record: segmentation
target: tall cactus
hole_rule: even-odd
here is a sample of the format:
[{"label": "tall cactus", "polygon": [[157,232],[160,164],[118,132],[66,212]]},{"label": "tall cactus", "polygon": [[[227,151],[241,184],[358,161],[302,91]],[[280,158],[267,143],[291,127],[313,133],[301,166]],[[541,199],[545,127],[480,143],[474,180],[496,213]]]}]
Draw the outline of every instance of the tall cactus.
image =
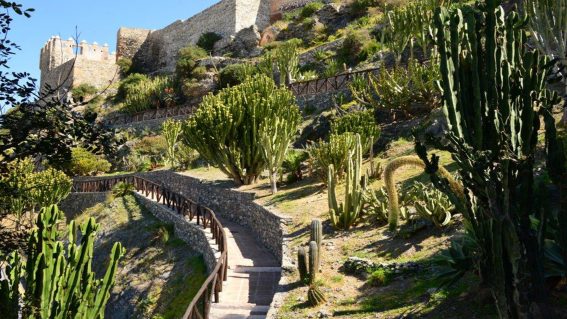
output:
[{"label": "tall cactus", "polygon": [[[529,18],[528,20],[532,38],[540,51],[553,59],[557,59],[558,67],[563,76],[564,92],[563,91],[565,103],[567,103],[567,73],[565,69],[567,66],[567,1],[563,0],[524,0],[524,9]],[[567,125],[567,104],[564,104],[564,110],[563,123]]]},{"label": "tall cactus", "polygon": [[296,133],[301,120],[301,116],[298,108],[289,107],[287,108],[281,108],[273,110],[272,114],[260,124],[259,131],[262,154],[266,162],[269,173],[272,194],[277,193],[277,174],[280,169],[285,158],[290,144]]},{"label": "tall cactus", "polygon": [[307,282],[309,278],[308,259],[307,253],[304,247],[299,247],[298,252],[298,268],[300,277],[300,281],[305,282]]},{"label": "tall cactus", "polygon": [[322,240],[322,224],[320,220],[316,219],[313,219],[311,223],[310,241],[314,241],[316,242],[319,249],[320,249]]},{"label": "tall cactus", "polygon": [[174,167],[176,162],[177,151],[179,142],[182,131],[182,123],[176,120],[168,119],[162,125],[162,133],[166,141],[167,147],[167,151],[166,156],[168,164],[169,162],[170,167]]},{"label": "tall cactus", "polygon": [[328,203],[331,223],[336,227],[344,230],[348,230],[357,222],[364,204],[364,193],[366,189],[366,176],[362,177],[362,149],[360,135],[356,133],[356,142],[354,151],[354,155],[349,155],[347,167],[347,173],[345,189],[345,198],[343,203],[338,204],[336,197],[336,187],[337,182],[335,177],[333,164],[329,166],[328,181]]},{"label": "tall cactus", "polygon": [[[465,9],[437,9],[435,16],[437,46],[440,58],[442,78],[440,82],[444,103],[444,112],[449,128],[446,147],[451,152],[460,172],[467,195],[463,202],[454,204],[464,206],[463,214],[480,248],[480,273],[485,285],[491,288],[499,314],[502,318],[521,318],[546,316],[543,262],[544,235],[540,230],[545,229],[546,218],[541,218],[540,209],[535,205],[534,160],[540,126],[540,116],[544,118],[547,162],[547,167],[553,180],[563,175],[564,156],[556,137],[555,124],[551,116],[551,107],[559,101],[556,96],[544,88],[548,74],[547,60],[526,45],[527,35],[522,28],[526,23],[513,11],[506,16],[499,0],[487,0],[479,11],[469,7]],[[434,174],[438,169],[439,157],[427,158],[426,148],[418,144],[416,150],[425,163],[433,182],[446,193],[452,193],[446,180]],[[539,219],[541,228],[533,229],[533,219]]]},{"label": "tall cactus", "polygon": [[[182,138],[185,144],[197,150],[202,157],[233,179],[238,185],[255,183],[260,173],[267,167],[262,150],[260,127],[274,123],[266,123],[276,118],[282,121],[296,121],[299,113],[299,109],[295,102],[295,98],[291,92],[285,88],[276,86],[272,80],[265,76],[256,76],[239,85],[221,90],[217,95],[210,94],[204,97],[195,115],[185,123]],[[278,143],[284,143],[287,148],[286,139],[279,139],[274,149],[284,147]]]},{"label": "tall cactus", "polygon": [[[3,299],[0,308],[3,314],[16,316],[21,315],[27,318],[99,318],[104,316],[105,306],[110,296],[110,291],[113,285],[118,262],[125,252],[120,243],[116,243],[113,247],[108,268],[103,279],[96,279],[91,269],[95,234],[98,226],[92,217],[81,226],[81,236],[79,245],[75,244],[78,239],[77,229],[73,221],[69,226],[69,244],[66,250],[61,241],[57,241],[57,224],[61,218],[62,214],[54,204],[41,210],[37,219],[37,228],[31,233],[25,262],[17,251],[9,256],[8,265],[6,269],[9,274],[8,278],[0,282],[0,295]],[[24,291],[20,291],[20,287],[24,287]]]}]

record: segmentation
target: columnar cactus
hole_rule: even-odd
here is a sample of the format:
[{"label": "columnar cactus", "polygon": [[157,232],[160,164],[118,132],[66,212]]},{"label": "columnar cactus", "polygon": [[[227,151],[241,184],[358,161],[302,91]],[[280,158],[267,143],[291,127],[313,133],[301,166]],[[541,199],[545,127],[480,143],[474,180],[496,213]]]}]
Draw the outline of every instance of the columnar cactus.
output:
[{"label": "columnar cactus", "polygon": [[[185,122],[182,138],[185,144],[197,150],[202,157],[233,179],[238,185],[254,183],[267,165],[262,146],[262,132],[268,134],[267,139],[272,139],[280,133],[274,134],[272,129],[268,130],[269,126],[276,124],[267,122],[276,119],[283,122],[278,125],[279,130],[285,128],[284,138],[277,138],[271,141],[274,151],[286,147],[289,142],[287,137],[294,132],[293,125],[288,126],[287,121],[297,122],[299,114],[299,109],[295,102],[295,98],[291,92],[285,88],[276,86],[272,80],[265,76],[256,76],[239,85],[221,90],[217,95],[210,94],[204,97],[195,115]],[[260,127],[264,127],[261,133]]]},{"label": "columnar cactus", "polygon": [[319,249],[320,249],[322,240],[322,224],[320,220],[316,219],[313,219],[311,223],[310,241],[314,241],[316,242]]},{"label": "columnar cactus", "polygon": [[[542,117],[545,130],[545,148],[542,152],[547,158],[546,167],[553,182],[562,187],[565,182],[565,160],[562,145],[558,143],[551,107],[560,100],[545,88],[549,61],[527,45],[527,33],[521,28],[527,24],[515,12],[505,13],[498,0],[485,0],[479,11],[473,8],[459,9],[437,9],[435,16],[437,49],[439,53],[442,78],[439,84],[443,94],[444,112],[450,131],[446,138],[446,145],[457,165],[467,194],[466,198],[460,203],[464,217],[479,246],[479,270],[485,285],[491,288],[499,314],[502,318],[524,318],[546,316],[544,265],[543,251],[545,236],[545,227],[534,228],[534,218],[544,225],[547,221],[535,199],[548,185],[536,186],[534,180],[534,162]],[[425,147],[418,144],[416,150],[425,163],[434,183],[446,193],[452,193],[446,181],[434,174],[438,168],[439,158],[434,156],[429,160]],[[566,215],[564,208],[558,215]]]},{"label": "columnar cactus", "polygon": [[162,133],[166,141],[167,147],[167,152],[166,157],[170,167],[174,167],[176,162],[177,151],[178,145],[182,131],[182,123],[171,119],[167,119],[162,125]]},{"label": "columnar cactus", "polygon": [[[61,218],[62,214],[54,204],[41,210],[37,219],[37,228],[32,232],[29,242],[26,261],[22,259],[18,252],[13,253],[9,258],[8,265],[6,269],[9,275],[0,285],[0,294],[3,298],[2,314],[9,315],[22,316],[28,318],[99,318],[104,316],[105,306],[110,296],[110,291],[113,285],[118,262],[125,252],[120,243],[116,243],[111,251],[109,266],[102,280],[97,280],[91,268],[95,235],[98,226],[92,217],[80,227],[81,231],[80,244],[75,244],[78,238],[77,229],[73,221],[69,226],[68,248],[64,248],[63,242],[57,240],[57,223]],[[26,291],[21,292],[20,286]]]},{"label": "columnar cactus", "polygon": [[336,197],[336,186],[337,182],[335,177],[333,164],[329,166],[328,181],[328,203],[331,223],[336,227],[341,229],[348,230],[357,222],[364,204],[364,199],[363,195],[366,188],[366,178],[362,176],[362,148],[359,134],[357,134],[354,155],[349,154],[347,169],[347,173],[345,189],[345,198],[343,203],[338,204]]},{"label": "columnar cactus", "polygon": [[309,279],[308,260],[307,253],[304,247],[299,247],[298,252],[298,268],[301,282],[305,282]]}]

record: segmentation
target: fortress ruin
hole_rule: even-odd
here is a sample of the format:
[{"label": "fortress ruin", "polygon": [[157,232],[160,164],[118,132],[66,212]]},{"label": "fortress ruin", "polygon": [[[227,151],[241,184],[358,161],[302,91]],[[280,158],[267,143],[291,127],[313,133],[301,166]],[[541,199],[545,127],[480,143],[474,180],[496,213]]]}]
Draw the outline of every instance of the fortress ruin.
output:
[{"label": "fortress ruin", "polygon": [[304,5],[313,0],[223,0],[186,20],[179,20],[159,30],[152,30],[122,27],[118,30],[116,53],[110,53],[108,45],[89,44],[84,41],[78,44],[73,39],[63,40],[56,36],[51,38],[42,49],[40,59],[41,89],[48,85],[52,88],[62,87],[60,91],[67,91],[81,84],[91,84],[99,89],[103,89],[119,79],[117,60],[122,57],[131,59],[144,73],[173,73],[178,51],[185,46],[196,43],[203,33],[213,32],[222,36],[224,43],[228,43],[235,34],[248,27],[256,26],[260,31],[269,26],[270,22],[281,17],[282,11]]}]

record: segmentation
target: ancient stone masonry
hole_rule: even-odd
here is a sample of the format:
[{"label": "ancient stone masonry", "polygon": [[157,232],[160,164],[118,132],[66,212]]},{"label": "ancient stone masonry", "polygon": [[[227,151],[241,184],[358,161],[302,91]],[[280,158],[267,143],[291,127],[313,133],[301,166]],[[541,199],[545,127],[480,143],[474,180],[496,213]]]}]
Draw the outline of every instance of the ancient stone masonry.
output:
[{"label": "ancient stone masonry", "polygon": [[74,39],[62,40],[57,36],[53,36],[45,45],[41,50],[40,59],[41,80],[40,85],[42,89],[47,85],[53,89],[61,87],[60,92],[67,92],[69,88],[77,86],[84,83],[92,85],[102,90],[114,81],[118,80],[118,68],[116,64],[116,57],[114,53],[111,53],[107,44],[101,45],[95,42],[91,44],[84,41],[77,44]]},{"label": "ancient stone masonry", "polygon": [[208,32],[215,32],[223,37],[222,41],[226,46],[232,41],[232,37],[241,30],[254,26],[261,30],[269,25],[274,2],[280,3],[274,0],[223,0],[218,3],[186,20],[179,20],[159,30],[149,30],[137,28],[119,28],[117,36],[117,54],[111,54],[107,45],[101,46],[96,43],[90,44],[83,42],[77,45],[73,39],[67,40],[62,40],[58,37],[53,37],[49,40],[41,51],[40,63],[42,88],[47,84],[53,87],[63,86],[63,92],[83,83],[87,83],[102,89],[117,78],[117,59],[122,57],[132,59],[139,71],[149,73],[170,73],[174,71],[178,51],[185,46],[196,43],[201,35]]}]

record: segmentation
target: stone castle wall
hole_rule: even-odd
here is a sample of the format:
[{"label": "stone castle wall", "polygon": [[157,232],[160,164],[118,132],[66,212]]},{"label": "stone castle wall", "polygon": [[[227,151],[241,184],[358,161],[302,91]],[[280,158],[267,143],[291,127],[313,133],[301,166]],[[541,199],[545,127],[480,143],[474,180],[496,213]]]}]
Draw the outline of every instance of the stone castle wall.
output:
[{"label": "stone castle wall", "polygon": [[107,44],[101,45],[95,42],[90,44],[85,41],[77,44],[74,39],[62,40],[58,37],[52,37],[45,45],[42,49],[40,55],[40,62],[41,76],[40,87],[43,88],[48,85],[53,89],[61,86],[63,91],[69,88],[83,83],[87,83],[99,88],[103,88],[109,85],[117,75],[116,55],[110,52]]},{"label": "stone castle wall", "polygon": [[117,36],[117,54],[110,53],[107,45],[89,44],[84,41],[78,44],[72,39],[62,40],[58,37],[52,37],[41,50],[40,60],[41,78],[41,87],[47,84],[55,88],[62,83],[56,81],[69,66],[68,62],[76,59],[73,78],[64,84],[66,89],[84,83],[91,84],[101,89],[106,87],[111,80],[115,78],[117,58],[123,57],[132,59],[138,71],[151,74],[170,73],[174,72],[179,50],[188,45],[196,43],[201,35],[208,32],[213,32],[221,35],[226,43],[230,42],[232,36],[241,30],[255,25],[260,31],[268,26],[273,12],[291,0],[223,0],[216,4],[186,20],[179,20],[163,28],[155,31],[131,28],[119,28]]},{"label": "stone castle wall", "polygon": [[[118,51],[124,52],[124,56],[131,55],[134,63],[139,69],[147,73],[169,73],[174,72],[179,50],[191,44],[196,44],[201,35],[208,32],[213,32],[222,36],[225,40],[245,28],[255,25],[261,30],[269,25],[270,15],[270,0],[224,0],[186,20],[179,20],[162,29],[149,32],[145,37],[146,30],[122,28],[118,35],[123,37],[118,39],[119,46]],[[136,51],[136,46],[140,47]]]}]

